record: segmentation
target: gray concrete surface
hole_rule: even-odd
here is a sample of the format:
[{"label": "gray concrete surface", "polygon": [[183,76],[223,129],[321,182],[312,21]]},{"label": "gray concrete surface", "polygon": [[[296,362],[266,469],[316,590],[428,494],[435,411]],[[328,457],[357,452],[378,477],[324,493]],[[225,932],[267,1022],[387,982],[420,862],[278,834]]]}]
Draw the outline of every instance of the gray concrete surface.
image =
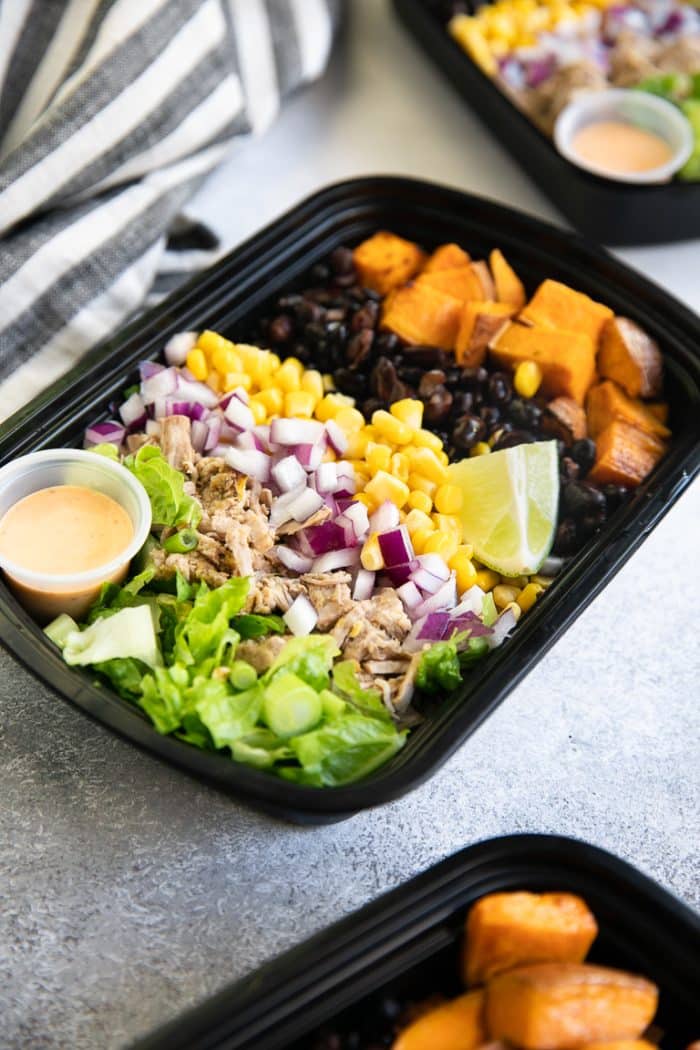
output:
[{"label": "gray concrete surface", "polygon": [[[298,829],[262,817],[114,736],[50,692],[0,650],[0,1046],[5,1050],[116,1050],[293,944],[465,845],[490,836],[520,831],[549,831],[584,838],[628,859],[696,908],[700,908],[700,800],[697,523],[700,518],[700,486],[694,486],[600,597],[483,727],[426,786],[399,802],[323,829]],[[232,244],[322,182],[359,172],[406,171],[484,192],[553,219],[550,208],[400,32],[379,0],[358,0],[349,51],[325,84],[296,100],[267,140],[237,153],[200,195],[192,211],[214,222]],[[700,309],[696,244],[626,252],[624,257]],[[237,207],[241,184],[246,187],[246,207]]]}]

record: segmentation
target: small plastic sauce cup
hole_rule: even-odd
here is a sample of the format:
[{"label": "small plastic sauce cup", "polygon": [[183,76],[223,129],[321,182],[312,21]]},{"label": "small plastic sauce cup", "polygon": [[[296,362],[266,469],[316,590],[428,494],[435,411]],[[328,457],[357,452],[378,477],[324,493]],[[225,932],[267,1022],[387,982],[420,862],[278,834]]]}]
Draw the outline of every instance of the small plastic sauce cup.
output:
[{"label": "small plastic sauce cup", "polygon": [[123,552],[109,562],[90,570],[66,575],[37,572],[11,561],[0,553],[0,565],[11,588],[27,611],[43,624],[61,613],[67,613],[77,620],[84,616],[99,594],[102,584],[106,582],[119,582],[125,577],[132,559],[146,542],[151,526],[151,507],[146,491],[137,479],[119,463],[92,452],[69,448],[45,450],[17,458],[0,469],[0,519],[20,500],[40,490],[54,486],[73,485],[91,489],[111,498],[127,511],[133,526],[133,538]]},{"label": "small plastic sauce cup", "polygon": [[[633,184],[659,184],[668,182],[689,158],[694,147],[693,133],[689,122],[680,110],[669,101],[640,90],[612,89],[583,92],[564,107],[556,120],[553,137],[558,152],[572,163],[585,170],[611,180]],[[622,122],[645,130],[663,139],[671,149],[671,156],[667,162],[657,167],[638,171],[624,171],[597,165],[587,161],[576,152],[573,145],[577,133],[587,126],[604,121]]]}]

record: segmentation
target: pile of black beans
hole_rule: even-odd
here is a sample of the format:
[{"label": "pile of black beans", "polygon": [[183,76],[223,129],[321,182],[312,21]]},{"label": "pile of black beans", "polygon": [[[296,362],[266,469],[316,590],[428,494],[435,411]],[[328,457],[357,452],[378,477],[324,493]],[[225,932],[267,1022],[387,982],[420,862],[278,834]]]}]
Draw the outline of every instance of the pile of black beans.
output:
[{"label": "pile of black beans", "polygon": [[489,442],[494,451],[551,437],[558,441],[561,485],[560,514],[553,553],[562,556],[573,555],[603,524],[626,496],[626,490],[615,485],[598,488],[585,480],[595,458],[595,444],[589,439],[576,440],[549,411],[543,397],[522,398],[514,391],[511,376],[486,364],[476,368],[460,368],[450,353],[433,346],[405,346],[395,334],[379,329],[381,296],[359,285],[350,248],[337,247],[326,261],[313,267],[301,291],[279,297],[254,331],[245,335],[249,341],[273,348],[281,357],[295,356],[307,367],[331,374],[337,390],[353,397],[368,420],[374,411],[410,396],[424,401],[424,425],[440,437],[452,461],[466,457],[478,442]]},{"label": "pile of black beans", "polygon": [[357,1011],[357,1022],[349,1028],[344,1024],[335,1025],[327,1024],[303,1044],[305,1050],[385,1050],[393,1045],[398,1031],[412,1020],[415,1010],[412,1004],[404,1003],[390,996],[374,996]]}]

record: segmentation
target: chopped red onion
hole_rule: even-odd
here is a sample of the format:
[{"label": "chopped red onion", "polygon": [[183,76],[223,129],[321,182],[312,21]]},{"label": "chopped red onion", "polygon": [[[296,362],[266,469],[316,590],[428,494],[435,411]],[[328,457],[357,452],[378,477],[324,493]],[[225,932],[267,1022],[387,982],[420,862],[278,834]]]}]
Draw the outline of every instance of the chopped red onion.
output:
[{"label": "chopped red onion", "polygon": [[184,380],[181,372],[177,378],[177,394],[179,399],[200,403],[207,408],[215,408],[218,404],[218,395],[204,382]]},{"label": "chopped red onion", "polygon": [[318,616],[314,607],[308,598],[304,595],[299,595],[294,601],[287,612],[283,615],[283,619],[292,634],[297,637],[307,636],[312,632],[318,620]]},{"label": "chopped red onion", "polygon": [[324,434],[323,424],[315,420],[277,418],[272,421],[270,429],[271,441],[276,444],[296,446],[313,445],[320,441]]},{"label": "chopped red onion", "polygon": [[259,443],[258,446],[264,451],[271,452],[270,433],[270,429],[269,425],[263,424],[254,426],[253,431]]},{"label": "chopped red onion", "polygon": [[158,371],[143,379],[141,385],[141,395],[145,404],[150,404],[174,394],[178,386],[178,374],[174,366]]},{"label": "chopped red onion", "polygon": [[[303,444],[295,448],[294,453],[301,464],[307,471],[315,471],[321,464],[326,449],[325,440],[316,444]],[[271,435],[274,427],[274,422],[279,422],[274,420],[271,429]]]},{"label": "chopped red onion", "polygon": [[239,399],[234,397],[229,402],[224,411],[225,418],[232,427],[240,431],[252,429],[255,424],[255,420],[249,407],[243,404]]},{"label": "chopped red onion", "polygon": [[450,627],[451,617],[451,613],[444,611],[430,612],[426,617],[418,634],[418,640],[423,640],[436,642],[448,637],[453,633]]},{"label": "chopped red onion", "polygon": [[150,378],[156,374],[165,370],[164,366],[160,363],[149,361],[144,361],[139,364],[139,369],[140,377],[142,381]]},{"label": "chopped red onion", "polygon": [[303,468],[295,456],[289,455],[273,466],[271,471],[272,477],[278,486],[283,492],[287,492],[305,483],[306,481],[306,474]]},{"label": "chopped red onion", "polygon": [[205,446],[209,433],[208,425],[204,422],[199,420],[193,420],[191,423],[191,442],[193,447],[196,452],[203,453]]},{"label": "chopped red onion", "polygon": [[170,409],[169,401],[167,397],[156,398],[151,407],[155,419],[161,419],[171,414]]},{"label": "chopped red onion", "polygon": [[455,574],[452,573],[450,579],[444,582],[438,591],[426,598],[414,611],[417,617],[421,617],[435,611],[453,608],[457,602],[457,596]]},{"label": "chopped red onion", "polygon": [[392,502],[387,499],[370,517],[370,527],[372,532],[377,532],[382,533],[395,528],[399,526],[400,522],[399,508]]},{"label": "chopped red onion", "polygon": [[344,544],[344,530],[333,521],[327,521],[304,530],[302,536],[316,556],[342,548]]},{"label": "chopped red onion", "polygon": [[392,586],[397,587],[413,579],[416,569],[416,562],[413,560],[402,564],[386,567],[387,574],[391,582]]},{"label": "chopped red onion", "polygon": [[272,549],[273,553],[277,556],[278,560],[288,569],[300,574],[307,573],[311,570],[313,559],[303,555],[288,546],[280,545]]},{"label": "chopped red onion", "polygon": [[159,421],[155,420],[147,420],[145,426],[145,432],[147,436],[159,437],[161,432],[161,425]]},{"label": "chopped red onion", "polygon": [[[277,527],[286,522],[292,519],[292,515],[291,508],[299,496],[303,494],[305,490],[305,486],[301,484],[298,488],[283,494],[273,501],[270,512],[270,523],[273,527]],[[268,458],[268,463],[272,462]]]},{"label": "chopped red onion", "polygon": [[142,398],[138,392],[134,392],[119,408],[119,413],[125,426],[130,427],[142,427],[147,419],[146,407]]},{"label": "chopped red onion", "polygon": [[412,580],[408,580],[407,582],[397,588],[396,592],[406,608],[409,612],[417,607],[423,601],[423,597],[415,584]]},{"label": "chopped red onion", "polygon": [[194,332],[179,332],[172,336],[165,345],[164,352],[165,359],[169,365],[178,366],[184,365],[189,351],[195,347],[198,337],[198,333]]},{"label": "chopped red onion", "polygon": [[495,648],[501,645],[510,633],[515,627],[517,622],[511,609],[505,609],[497,618],[493,625],[491,634],[488,639],[490,648]]},{"label": "chopped red onion", "polygon": [[334,420],[331,419],[326,422],[326,431],[330,445],[338,455],[342,455],[347,451],[348,445],[348,439],[343,430]]},{"label": "chopped red onion", "polygon": [[253,434],[249,431],[245,431],[238,433],[233,443],[235,447],[243,450],[252,449],[256,449],[257,447]]},{"label": "chopped red onion", "polygon": [[303,490],[289,506],[290,516],[296,521],[300,523],[304,522],[323,507],[323,501],[321,497],[311,489],[307,488]]},{"label": "chopped red onion", "polygon": [[434,575],[424,568],[419,566],[412,574],[413,581],[417,587],[426,594],[434,594],[442,587],[445,581]]},{"label": "chopped red onion", "polygon": [[375,582],[375,572],[361,568],[357,572],[352,595],[353,599],[357,601],[368,600],[372,595]]},{"label": "chopped red onion", "polygon": [[85,446],[88,447],[103,443],[108,443],[117,445],[121,445],[126,435],[126,429],[122,424],[115,421],[108,421],[95,424],[85,430]]},{"label": "chopped red onion", "polygon": [[492,628],[485,625],[479,616],[473,612],[469,612],[456,616],[453,609],[451,613],[451,633],[455,631],[461,632],[469,629],[471,637],[489,636],[493,634]]},{"label": "chopped red onion", "polygon": [[333,462],[322,463],[315,472],[314,481],[316,490],[320,493],[330,493],[334,491],[338,482],[337,464]]},{"label": "chopped red onion", "polygon": [[358,547],[332,551],[322,555],[314,560],[312,567],[313,573],[322,573],[331,572],[343,568],[353,566],[359,563],[360,551]]},{"label": "chopped red onion", "polygon": [[356,501],[351,501],[342,511],[343,515],[353,523],[355,534],[358,539],[362,539],[369,530],[369,518],[367,510],[364,504]]},{"label": "chopped red onion", "polygon": [[207,420],[208,435],[205,441],[204,448],[204,452],[210,452],[216,448],[220,440],[222,425],[221,417],[212,415]]},{"label": "chopped red onion", "polygon": [[389,568],[411,562],[414,558],[414,552],[408,528],[404,525],[399,526],[378,534],[378,542],[385,566]]},{"label": "chopped red onion", "polygon": [[482,612],[485,593],[480,587],[474,585],[463,593],[459,603],[452,612],[455,617],[466,613],[472,612],[478,615]]},{"label": "chopped red onion", "polygon": [[270,461],[267,455],[255,449],[242,450],[231,446],[227,448],[224,457],[229,466],[241,473],[261,482],[268,482],[270,475]]},{"label": "chopped red onion", "polygon": [[450,573],[450,569],[444,560],[439,554],[433,553],[428,553],[417,556],[417,561],[422,568],[443,581],[449,579]]}]

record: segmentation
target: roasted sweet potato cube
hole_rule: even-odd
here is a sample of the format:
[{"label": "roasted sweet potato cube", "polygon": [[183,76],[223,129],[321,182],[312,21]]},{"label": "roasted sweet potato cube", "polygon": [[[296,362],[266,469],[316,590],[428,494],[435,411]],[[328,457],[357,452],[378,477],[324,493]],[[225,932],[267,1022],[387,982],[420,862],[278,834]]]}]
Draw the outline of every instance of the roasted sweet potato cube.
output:
[{"label": "roasted sweet potato cube", "polygon": [[581,405],[569,397],[557,397],[547,402],[546,411],[556,422],[561,429],[561,437],[567,443],[587,437],[588,429],[586,413]]},{"label": "roasted sweet potato cube", "polygon": [[469,911],[466,926],[463,975],[467,985],[481,984],[500,972],[525,964],[544,961],[579,962],[584,959],[597,933],[596,920],[584,901],[578,896],[568,893],[537,893],[523,892],[492,893],[477,901]]},{"label": "roasted sweet potato cube", "polygon": [[642,401],[630,398],[616,383],[610,380],[606,380],[590,388],[586,402],[587,415],[590,434],[594,438],[600,433],[615,419],[622,420],[647,432],[665,438],[670,436],[670,431]]},{"label": "roasted sweet potato cube", "polygon": [[601,375],[618,383],[630,397],[655,398],[661,396],[663,375],[663,359],[658,345],[636,322],[624,317],[614,317],[607,322],[603,329],[598,359],[598,367]]},{"label": "roasted sweet potato cube", "polygon": [[620,1040],[604,1041],[586,1044],[584,1050],[658,1050],[656,1045],[644,1039],[631,1039],[627,1040]]},{"label": "roasted sweet potato cube", "polygon": [[417,273],[424,262],[425,254],[417,245],[394,234],[384,231],[380,231],[356,247],[353,253],[353,258],[360,282],[364,286],[384,295],[392,289],[403,284]]},{"label": "roasted sweet potato cube", "polygon": [[448,350],[454,348],[463,303],[458,299],[430,287],[413,282],[395,291],[383,310],[382,326],[392,331],[409,344],[426,344]]},{"label": "roasted sweet potato cube", "polygon": [[470,300],[483,298],[481,284],[477,275],[470,264],[468,266],[451,269],[446,269],[428,273],[423,273],[417,277],[415,283],[422,286],[430,287],[461,300],[465,302]]},{"label": "roasted sweet potato cube", "polygon": [[596,437],[596,460],[588,475],[588,479],[601,485],[610,483],[633,487],[637,486],[651,471],[666,452],[666,445],[659,437],[641,430],[622,420],[614,420]]},{"label": "roasted sweet potato cube", "polygon": [[437,1007],[420,1017],[401,1032],[394,1043],[391,1050],[474,1050],[486,1041],[487,1036],[484,1024],[484,992],[479,990],[470,992]]},{"label": "roasted sweet potato cube", "polygon": [[481,364],[486,354],[488,345],[514,314],[515,308],[507,303],[472,301],[464,304],[455,346],[456,362],[465,367],[475,367]]},{"label": "roasted sweet potato cube", "polygon": [[490,266],[496,289],[496,296],[499,301],[508,303],[520,310],[526,303],[526,292],[522,282],[505,258],[499,249],[494,249],[490,254],[489,258]]},{"label": "roasted sweet potato cube", "polygon": [[428,273],[448,269],[460,268],[469,265],[470,261],[470,255],[455,243],[448,243],[438,247],[429,257],[423,268],[422,273]]},{"label": "roasted sweet potato cube", "polygon": [[570,332],[563,332],[513,323],[501,331],[489,345],[491,355],[501,366],[514,370],[521,361],[535,361],[543,372],[541,391],[550,396],[567,396],[582,404],[595,375],[595,351],[593,343],[587,335]]},{"label": "roasted sweet potato cube", "polygon": [[603,327],[607,321],[613,317],[613,311],[608,307],[558,281],[546,279],[539,287],[530,301],[521,312],[520,317],[521,321],[545,328],[578,333],[587,335],[597,347]]},{"label": "roasted sweet potato cube", "polygon": [[515,969],[497,976],[487,985],[486,996],[487,1029],[492,1037],[504,1039],[525,1050],[565,1050],[597,1041],[638,1039],[656,1013],[658,994],[656,986],[646,979],[613,969],[582,963],[542,963]]},{"label": "roasted sweet potato cube", "polygon": [[472,268],[480,283],[482,291],[480,297],[483,301],[495,301],[498,299],[496,286],[488,264],[485,260],[477,260],[472,263]]},{"label": "roasted sweet potato cube", "polygon": [[[651,414],[660,422],[665,425],[668,422],[669,414],[669,406],[667,402],[647,402],[646,407]],[[700,1050],[700,1044],[697,1049]]]}]

